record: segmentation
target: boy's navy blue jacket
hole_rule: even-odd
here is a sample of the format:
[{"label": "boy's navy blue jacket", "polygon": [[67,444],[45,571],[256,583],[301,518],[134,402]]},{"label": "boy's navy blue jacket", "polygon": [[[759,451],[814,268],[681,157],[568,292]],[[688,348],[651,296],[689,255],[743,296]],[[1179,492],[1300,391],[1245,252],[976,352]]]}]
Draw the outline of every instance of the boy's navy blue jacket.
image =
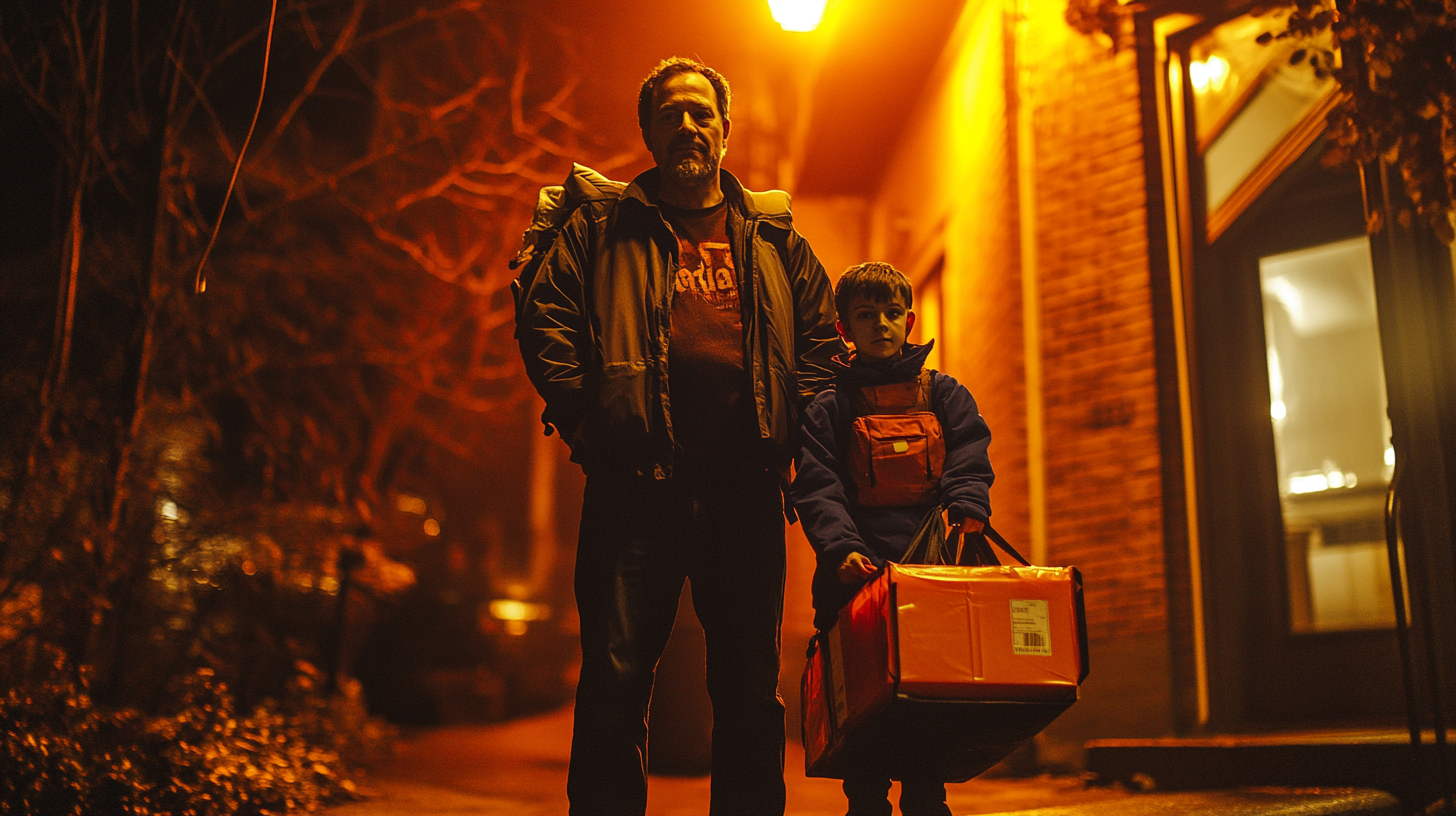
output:
[{"label": "boy's navy blue jacket", "polygon": [[[836,570],[851,552],[861,552],[877,566],[902,557],[931,505],[903,507],[865,507],[858,504],[854,486],[841,458],[841,447],[849,437],[854,417],[849,400],[839,394],[853,388],[908,381],[918,377],[933,343],[922,345],[906,344],[898,360],[880,364],[864,362],[853,356],[836,358],[835,386],[818,394],[805,411],[800,449],[791,496],[807,537],[818,556],[813,585],[816,627],[822,630],[833,624],[839,609],[859,588],[841,584]],[[989,520],[989,490],[994,477],[987,451],[991,434],[968,390],[949,375],[934,370],[931,379],[930,405],[944,429],[945,453],[939,504],[946,508],[952,521],[964,519]]]}]

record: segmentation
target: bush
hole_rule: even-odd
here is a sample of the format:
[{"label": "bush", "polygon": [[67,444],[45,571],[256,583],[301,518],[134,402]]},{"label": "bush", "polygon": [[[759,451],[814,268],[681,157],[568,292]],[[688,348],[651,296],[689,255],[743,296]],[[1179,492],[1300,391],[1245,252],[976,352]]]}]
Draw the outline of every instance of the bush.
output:
[{"label": "bush", "polygon": [[84,671],[73,671],[57,659],[54,676],[32,688],[12,690],[0,703],[0,813],[86,816],[90,814],[204,816],[217,814],[264,815],[319,808],[359,797],[354,768],[382,751],[390,735],[386,729],[365,715],[356,683],[345,684],[342,693],[328,698],[318,693],[316,670],[303,663],[283,700],[267,700],[241,717],[228,690],[208,669],[200,669],[178,685],[170,714],[148,716],[134,710],[106,711],[92,704]]}]

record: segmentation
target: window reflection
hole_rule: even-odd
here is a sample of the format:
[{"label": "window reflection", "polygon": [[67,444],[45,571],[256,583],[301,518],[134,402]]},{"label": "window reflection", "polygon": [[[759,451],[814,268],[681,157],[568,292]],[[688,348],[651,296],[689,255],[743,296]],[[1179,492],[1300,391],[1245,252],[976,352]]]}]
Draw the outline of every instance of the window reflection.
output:
[{"label": "window reflection", "polygon": [[1280,495],[1286,533],[1292,624],[1296,631],[1323,631],[1391,626],[1394,618],[1384,539],[1382,501],[1393,468],[1368,240],[1362,237],[1260,259],[1270,390],[1270,415],[1274,430]]},{"label": "window reflection", "polygon": [[1328,31],[1311,43],[1289,38],[1261,46],[1256,40],[1261,33],[1283,31],[1288,12],[1258,16],[1244,15],[1222,24],[1194,43],[1190,49],[1189,78],[1194,91],[1194,108],[1198,146],[1205,159],[1207,209],[1211,213],[1219,209],[1320,105],[1336,88],[1333,78],[1319,79],[1306,61],[1291,66],[1290,57],[1298,49],[1324,54],[1334,43]]}]

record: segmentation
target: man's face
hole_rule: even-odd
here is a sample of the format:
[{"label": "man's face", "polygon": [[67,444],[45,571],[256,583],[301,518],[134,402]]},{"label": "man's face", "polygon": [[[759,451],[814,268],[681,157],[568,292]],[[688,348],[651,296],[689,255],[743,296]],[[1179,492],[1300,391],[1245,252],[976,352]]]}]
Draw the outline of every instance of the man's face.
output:
[{"label": "man's face", "polygon": [[914,323],[914,313],[906,307],[902,298],[897,295],[891,301],[879,301],[866,298],[856,298],[852,300],[846,313],[840,316],[838,327],[842,337],[854,344],[856,353],[871,361],[891,359],[899,353]]},{"label": "man's face", "polygon": [[699,187],[715,178],[725,150],[731,123],[721,116],[713,86],[706,77],[694,71],[674,73],[657,85],[653,99],[653,112],[645,139],[657,165],[673,182],[686,187]]}]

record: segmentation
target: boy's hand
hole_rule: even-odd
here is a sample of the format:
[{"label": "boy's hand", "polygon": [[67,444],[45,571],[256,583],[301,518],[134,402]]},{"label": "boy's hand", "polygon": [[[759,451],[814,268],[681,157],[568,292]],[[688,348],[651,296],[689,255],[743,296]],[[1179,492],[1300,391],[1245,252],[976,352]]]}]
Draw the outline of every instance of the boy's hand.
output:
[{"label": "boy's hand", "polygon": [[861,583],[875,573],[878,569],[868,557],[861,553],[853,552],[848,555],[838,569],[838,575],[841,582],[847,585],[853,585]]},{"label": "boy's hand", "polygon": [[959,527],[967,534],[981,533],[984,529],[984,522],[970,517],[965,519],[951,522],[951,527]]}]

